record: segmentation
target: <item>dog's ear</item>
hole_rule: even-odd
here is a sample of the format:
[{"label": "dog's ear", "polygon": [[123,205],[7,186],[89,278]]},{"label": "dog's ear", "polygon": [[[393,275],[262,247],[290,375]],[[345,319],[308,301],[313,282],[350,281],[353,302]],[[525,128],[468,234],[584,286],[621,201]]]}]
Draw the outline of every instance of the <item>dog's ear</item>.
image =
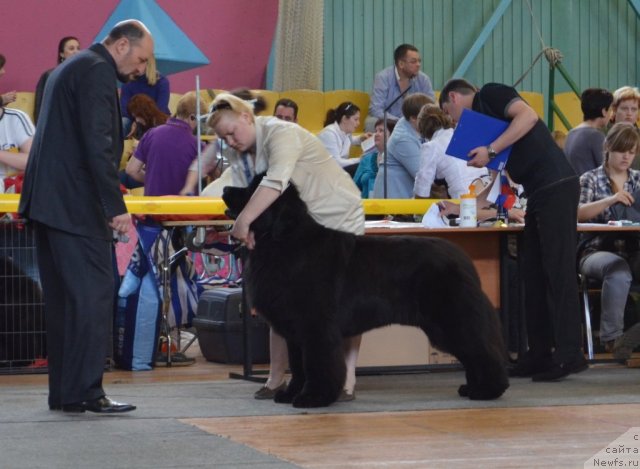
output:
[{"label": "dog's ear", "polygon": [[227,206],[225,214],[231,218],[235,219],[244,208],[250,199],[251,193],[245,188],[226,186],[223,190],[222,198]]}]

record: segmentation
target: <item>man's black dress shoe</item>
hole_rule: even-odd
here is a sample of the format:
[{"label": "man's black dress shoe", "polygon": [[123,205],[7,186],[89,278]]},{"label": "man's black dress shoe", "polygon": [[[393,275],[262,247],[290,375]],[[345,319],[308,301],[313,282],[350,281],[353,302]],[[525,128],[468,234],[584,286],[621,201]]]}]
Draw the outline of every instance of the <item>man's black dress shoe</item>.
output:
[{"label": "man's black dress shoe", "polygon": [[551,354],[533,354],[527,351],[518,361],[514,366],[508,368],[508,377],[531,377],[534,375],[545,371],[552,367],[553,363]]},{"label": "man's black dress shoe", "polygon": [[579,373],[588,369],[589,367],[588,361],[581,355],[572,360],[561,363],[555,363],[548,369],[532,376],[532,381],[537,382],[547,382],[558,381],[566,377],[570,374]]},{"label": "man's black dress shoe", "polygon": [[62,411],[70,413],[81,413],[87,411],[98,413],[120,413],[129,412],[135,410],[136,406],[130,404],[117,402],[110,399],[105,396],[93,400],[70,404],[66,404],[62,405]]}]

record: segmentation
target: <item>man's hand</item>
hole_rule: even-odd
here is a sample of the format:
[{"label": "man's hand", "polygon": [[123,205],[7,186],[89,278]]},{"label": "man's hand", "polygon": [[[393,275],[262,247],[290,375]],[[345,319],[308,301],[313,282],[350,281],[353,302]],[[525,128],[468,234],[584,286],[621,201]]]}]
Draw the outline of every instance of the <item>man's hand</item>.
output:
[{"label": "man's hand", "polygon": [[4,106],[5,105],[15,102],[17,98],[17,92],[15,91],[11,91],[1,95],[1,102],[0,104]]},{"label": "man's hand", "polygon": [[131,216],[128,212],[120,215],[113,217],[109,224],[112,229],[118,232],[118,234],[126,234],[128,231],[131,224]]},{"label": "man's hand", "polygon": [[447,200],[443,200],[438,202],[438,206],[441,216],[458,215],[460,214],[460,205]]},{"label": "man's hand", "polygon": [[486,146],[480,146],[482,147],[477,147],[471,150],[468,156],[472,159],[466,163],[468,164],[466,165],[481,168],[486,166],[490,160],[488,150]]}]

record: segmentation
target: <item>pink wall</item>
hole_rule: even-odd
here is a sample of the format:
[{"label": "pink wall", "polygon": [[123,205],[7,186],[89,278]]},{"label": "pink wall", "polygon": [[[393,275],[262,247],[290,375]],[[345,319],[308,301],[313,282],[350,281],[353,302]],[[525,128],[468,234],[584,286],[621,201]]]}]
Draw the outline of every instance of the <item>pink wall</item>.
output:
[{"label": "pink wall", "polygon": [[[210,59],[210,65],[171,75],[170,79],[172,92],[183,92],[195,88],[195,76],[200,74],[200,87],[230,89],[236,87],[264,88],[266,69],[277,22],[278,0],[157,0],[157,2],[194,43]],[[55,66],[56,48],[60,38],[67,35],[74,35],[80,39],[82,47],[88,47],[118,3],[114,0],[3,0],[0,30],[0,52],[7,58],[6,73],[0,80],[0,90],[34,91],[39,76],[44,71]]]}]

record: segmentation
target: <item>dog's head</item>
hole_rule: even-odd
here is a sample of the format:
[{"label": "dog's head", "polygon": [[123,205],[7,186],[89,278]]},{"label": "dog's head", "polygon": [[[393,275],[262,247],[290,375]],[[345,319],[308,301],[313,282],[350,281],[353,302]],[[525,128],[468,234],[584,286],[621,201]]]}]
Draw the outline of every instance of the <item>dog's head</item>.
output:
[{"label": "dog's head", "polygon": [[[251,224],[251,228],[257,236],[269,235],[273,238],[278,238],[285,234],[292,234],[302,224],[313,221],[308,212],[306,204],[302,201],[295,186],[292,184]],[[249,186],[245,188],[226,186],[223,190],[222,198],[227,206],[226,215],[234,219],[241,213],[260,184],[265,174],[260,174],[255,176]]]}]

